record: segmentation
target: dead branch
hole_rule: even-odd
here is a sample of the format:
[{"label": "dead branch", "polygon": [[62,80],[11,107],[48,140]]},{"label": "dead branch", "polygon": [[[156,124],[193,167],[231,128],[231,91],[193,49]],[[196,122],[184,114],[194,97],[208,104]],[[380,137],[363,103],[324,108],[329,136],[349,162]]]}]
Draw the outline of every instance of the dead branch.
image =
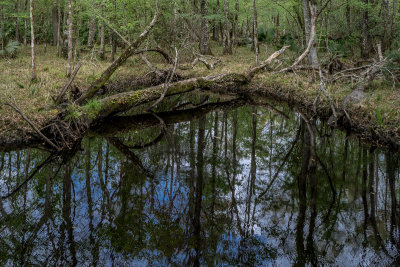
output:
[{"label": "dead branch", "polygon": [[174,77],[178,62],[178,51],[176,47],[175,50],[175,54],[176,52],[174,66],[170,74],[167,78],[166,83],[165,81],[163,91],[159,99],[148,108],[147,111],[148,111],[157,106],[164,98],[169,86],[169,84],[172,80],[173,76]]},{"label": "dead branch", "polygon": [[155,73],[158,77],[162,77],[163,75],[163,73],[159,70],[148,60],[144,54],[141,54],[141,58],[146,64],[151,71]]},{"label": "dead branch", "polygon": [[10,103],[6,103],[3,105],[7,105],[14,109],[17,113],[21,115],[21,116],[32,128],[32,129],[50,145],[58,151],[59,149],[60,148],[51,141],[35,126],[23,113],[16,105]]},{"label": "dead branch", "polygon": [[158,46],[159,47],[153,48],[143,49],[137,50],[136,49],[135,54],[140,54],[150,52],[154,52],[158,53],[165,58],[166,62],[170,64],[174,64],[174,60],[173,60],[172,56],[169,55],[168,52],[167,52]]},{"label": "dead branch", "polygon": [[71,84],[75,78],[78,72],[81,67],[81,62],[78,62],[78,63],[75,68],[70,78],[60,93],[55,100],[55,104],[59,104],[62,98],[66,93]]},{"label": "dead branch", "polygon": [[284,53],[286,49],[290,47],[291,46],[284,46],[284,47],[280,49],[281,50],[275,52],[266,60],[259,65],[255,67],[248,70],[245,74],[247,80],[250,81],[256,75],[268,67],[269,63],[270,64],[278,57],[283,53]]}]

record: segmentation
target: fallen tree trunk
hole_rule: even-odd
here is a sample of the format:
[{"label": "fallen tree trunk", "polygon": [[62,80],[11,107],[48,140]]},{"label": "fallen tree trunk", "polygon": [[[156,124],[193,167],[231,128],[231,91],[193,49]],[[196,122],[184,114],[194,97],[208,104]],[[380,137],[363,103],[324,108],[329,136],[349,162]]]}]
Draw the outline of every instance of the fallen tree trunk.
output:
[{"label": "fallen tree trunk", "polygon": [[256,75],[265,69],[280,55],[289,47],[287,45],[280,50],[274,53],[266,60],[261,64],[251,69],[244,73],[230,73],[218,75],[194,78],[176,82],[169,84],[168,88],[165,93],[163,89],[165,88],[163,84],[140,90],[136,90],[113,95],[99,100],[99,106],[95,109],[82,114],[82,116],[88,125],[92,124],[94,122],[105,118],[108,116],[124,112],[134,107],[154,101],[160,98],[164,93],[166,97],[189,92],[198,89],[202,89],[206,90],[212,88],[216,89],[230,87],[239,87],[249,83],[254,77]]},{"label": "fallen tree trunk", "polygon": [[[154,101],[160,98],[163,92],[164,85],[157,85],[149,88],[117,94],[100,100],[99,102],[100,106],[96,111],[89,114],[85,114],[85,116],[89,116],[88,121],[90,125],[94,120],[99,120],[112,115],[126,111],[134,107]],[[242,74],[230,73],[232,74],[226,74],[215,76],[210,76],[195,78],[177,82],[170,84],[164,96],[171,96],[189,92],[198,89],[209,89],[212,87],[241,86],[247,83],[246,75]]]}]

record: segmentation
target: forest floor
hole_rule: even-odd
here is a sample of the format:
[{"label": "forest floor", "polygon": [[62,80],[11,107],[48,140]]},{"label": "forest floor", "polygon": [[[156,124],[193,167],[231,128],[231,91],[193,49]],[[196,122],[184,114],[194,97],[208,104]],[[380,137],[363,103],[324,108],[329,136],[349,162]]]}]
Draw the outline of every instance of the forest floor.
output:
[{"label": "forest floor", "polygon": [[[52,97],[57,96],[67,81],[66,75],[66,60],[56,56],[56,48],[48,45],[46,53],[44,46],[37,46],[37,66],[38,82],[31,84],[31,59],[29,47],[22,47],[16,58],[1,59],[0,68],[0,139],[6,138],[11,139],[20,137],[31,130],[29,125],[15,112],[8,106],[1,105],[6,102],[16,103],[25,115],[40,127],[50,118],[57,114],[57,110],[51,107],[53,103]],[[349,108],[348,112],[358,133],[367,130],[369,135],[400,136],[400,99],[399,88],[394,88],[390,81],[376,80],[368,89],[366,98],[360,103]],[[318,92],[319,82],[314,82],[313,74],[309,72],[289,73],[285,74],[266,72],[257,76],[250,84],[250,89],[262,92],[275,98],[307,107],[311,107]],[[240,47],[235,50],[234,55],[228,56],[222,56],[222,48],[214,46],[213,51],[214,55],[221,59],[222,63],[213,70],[209,70],[199,63],[193,70],[178,72],[185,77],[192,77],[231,72],[242,73],[255,64],[255,54],[246,47]],[[92,51],[81,55],[80,59],[82,66],[73,83],[78,88],[85,88],[100,75],[103,70],[110,64],[110,59],[103,61],[94,56]],[[139,57],[133,57],[113,75],[111,82],[117,84],[122,81],[136,79],[145,75],[149,70]],[[338,107],[342,101],[351,91],[356,86],[346,83],[327,84],[327,90]],[[259,60],[265,60],[274,50],[261,45]],[[156,55],[148,55],[149,60],[161,68],[165,67],[163,59]],[[322,115],[330,110],[326,99],[321,99],[318,109]],[[292,62],[296,55],[290,51],[279,57],[282,62]]]}]

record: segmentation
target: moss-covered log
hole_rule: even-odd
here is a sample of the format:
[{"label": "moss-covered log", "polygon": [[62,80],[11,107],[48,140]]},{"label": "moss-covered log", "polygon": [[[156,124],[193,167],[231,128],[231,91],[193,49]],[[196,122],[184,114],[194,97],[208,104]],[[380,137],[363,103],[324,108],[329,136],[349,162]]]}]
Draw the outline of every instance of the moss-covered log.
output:
[{"label": "moss-covered log", "polygon": [[[97,108],[93,110],[89,110],[86,114],[82,114],[87,117],[89,124],[94,121],[122,112],[126,111],[134,107],[159,99],[163,91],[163,85],[156,86],[140,90],[133,91],[117,94],[100,100]],[[214,87],[241,86],[246,83],[246,76],[242,74],[231,73],[222,75],[202,77],[190,79],[173,83],[169,85],[165,96],[171,96],[189,92],[198,89],[204,89],[206,90]]]}]

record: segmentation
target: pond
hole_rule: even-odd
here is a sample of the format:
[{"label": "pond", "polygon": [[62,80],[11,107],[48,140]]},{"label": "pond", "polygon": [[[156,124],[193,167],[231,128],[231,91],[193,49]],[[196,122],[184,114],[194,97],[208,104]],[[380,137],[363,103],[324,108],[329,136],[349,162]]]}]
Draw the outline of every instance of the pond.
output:
[{"label": "pond", "polygon": [[0,265],[5,266],[25,265],[76,266],[263,266],[316,265],[355,266],[400,264],[399,251],[400,244],[399,181],[399,154],[395,152],[363,144],[358,138],[337,130],[333,131],[317,120],[307,119],[305,115],[283,104],[274,105],[266,102],[261,105],[251,105],[236,102],[227,104],[208,104],[189,110],[112,119],[101,125],[83,140],[75,154],[52,158],[50,152],[34,148],[0,153],[0,178],[2,199],[0,203]]}]

